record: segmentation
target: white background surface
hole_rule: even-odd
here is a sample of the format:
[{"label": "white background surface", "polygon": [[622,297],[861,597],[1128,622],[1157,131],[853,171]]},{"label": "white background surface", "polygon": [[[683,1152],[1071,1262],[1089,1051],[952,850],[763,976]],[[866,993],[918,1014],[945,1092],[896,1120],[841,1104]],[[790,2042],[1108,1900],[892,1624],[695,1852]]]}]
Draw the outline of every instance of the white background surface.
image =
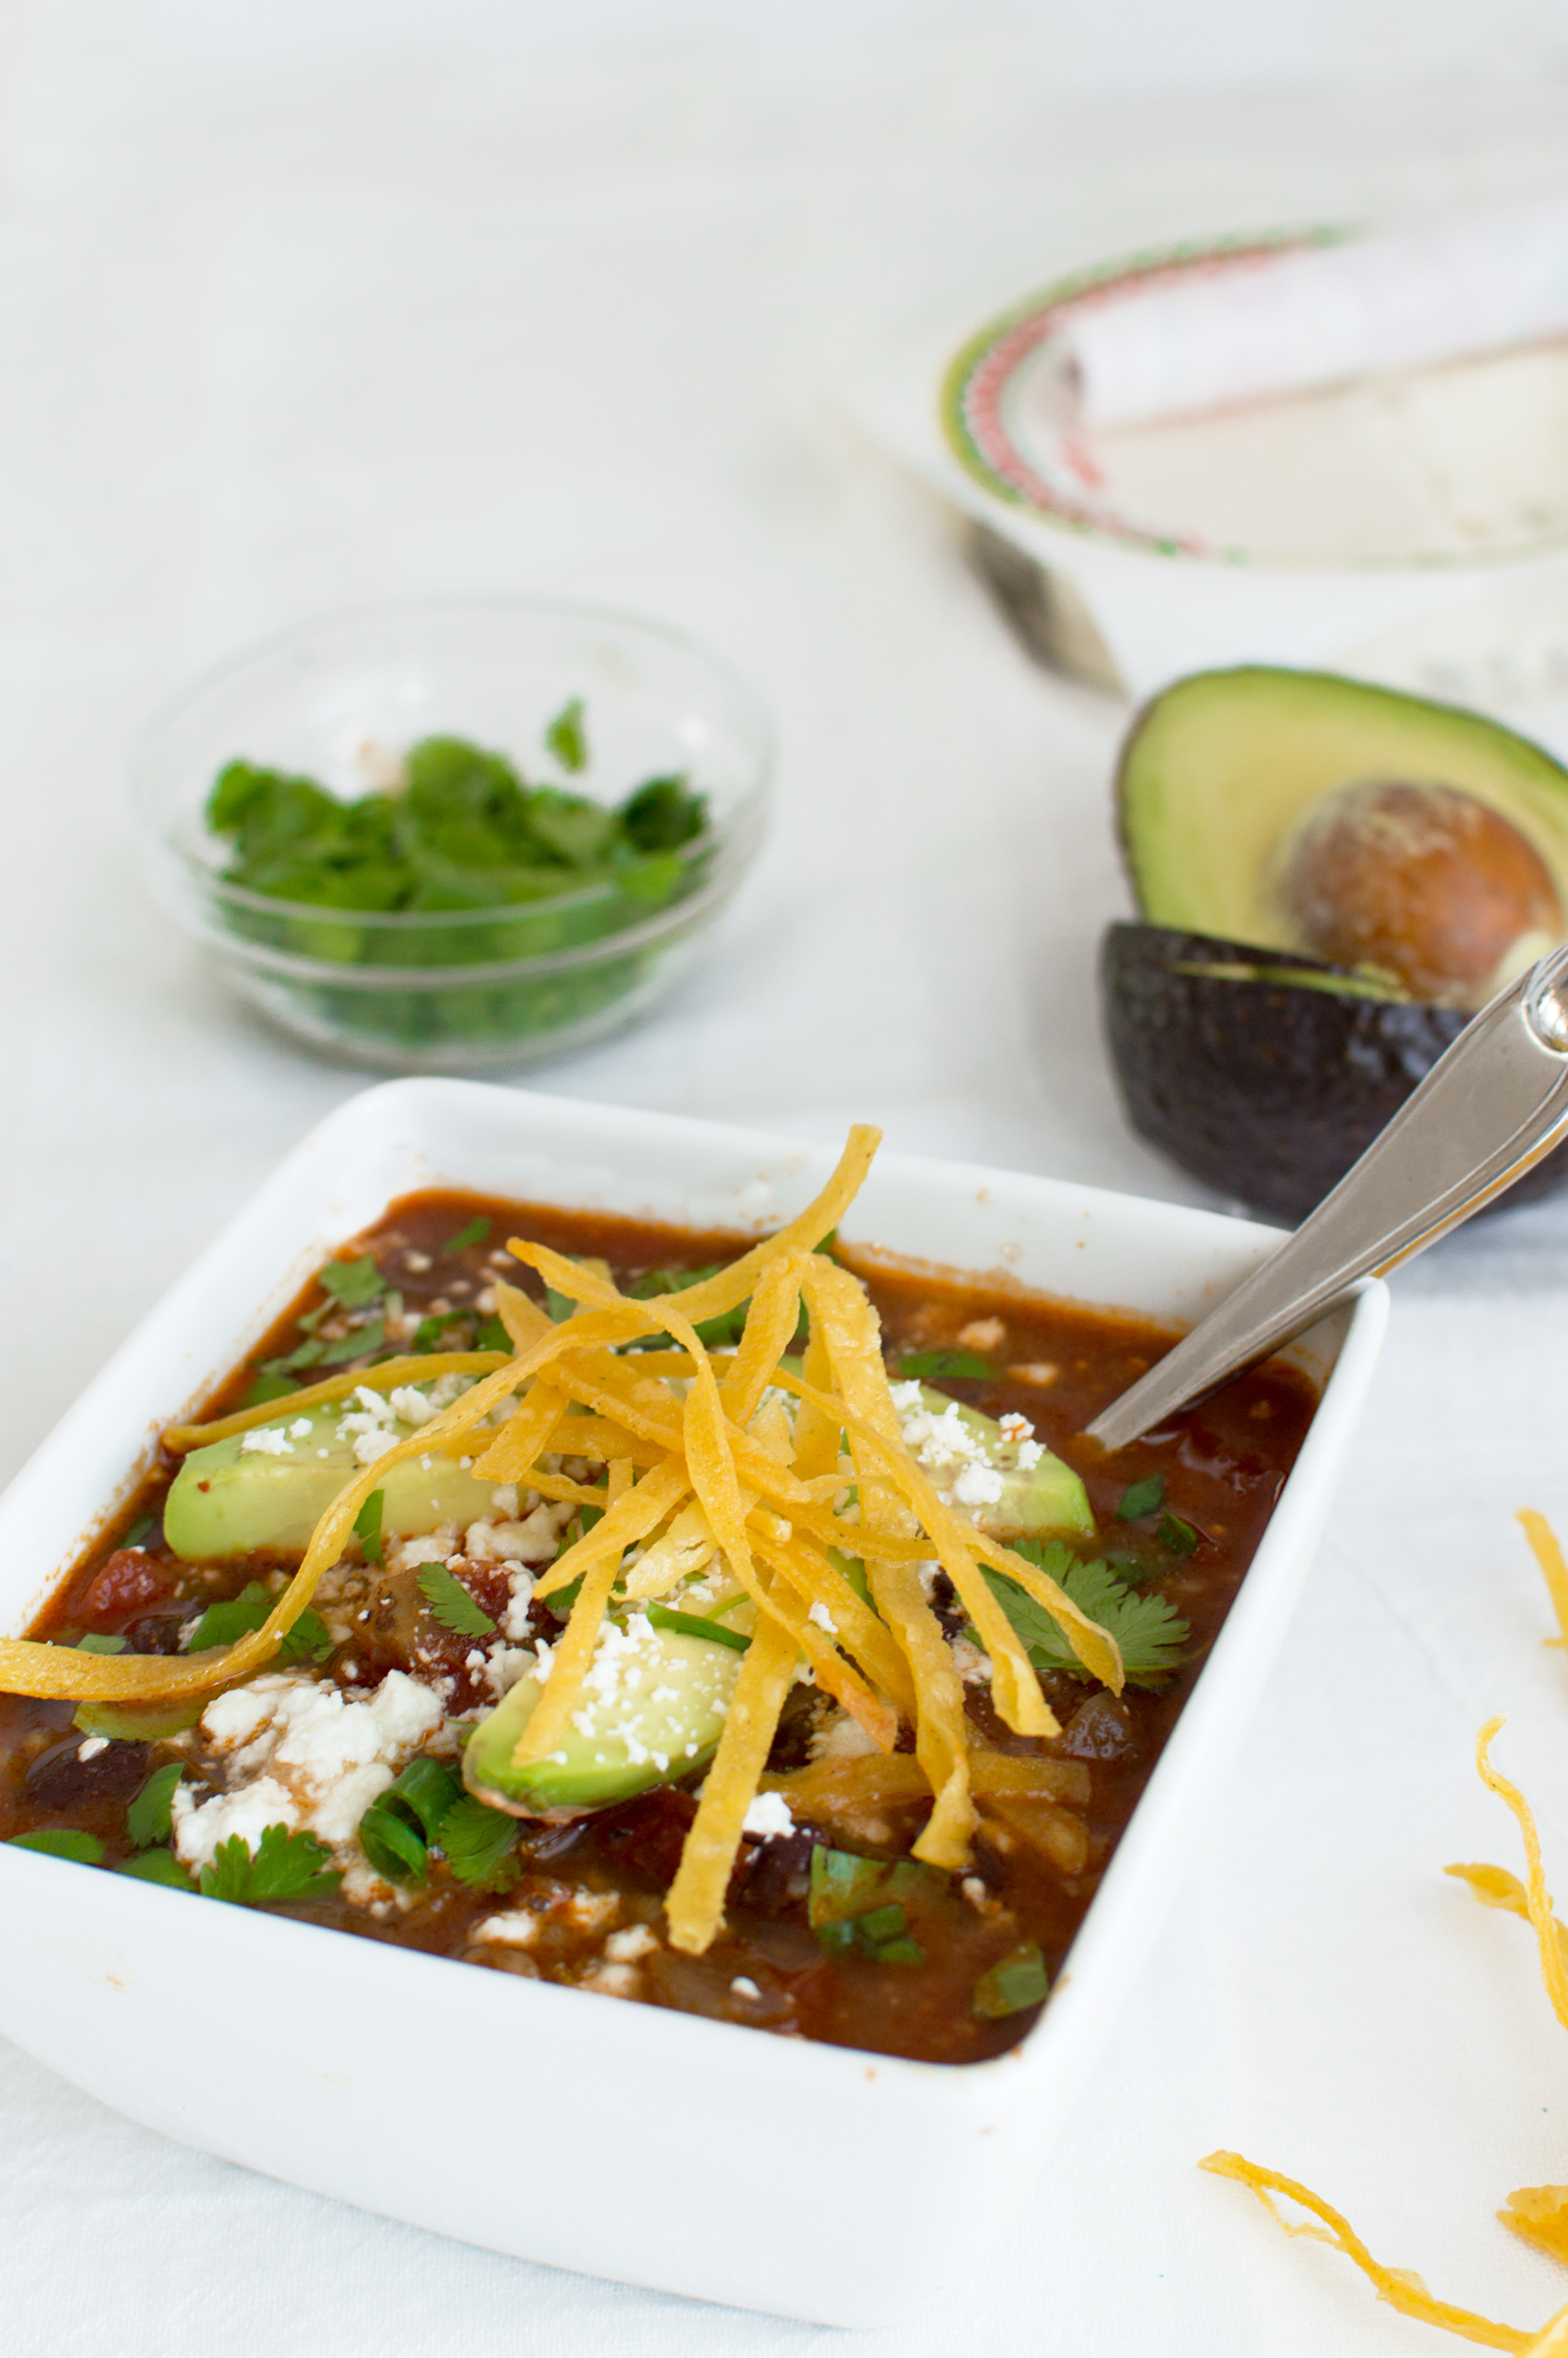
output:
[{"label": "white background surface", "polygon": [[[313,609],[401,590],[550,590],[646,607],[708,636],[756,680],[781,721],[783,805],[772,848],[707,968],[641,1034],[538,1076],[550,1089],[824,1136],[868,1115],[898,1144],[1179,1196],[1184,1184],[1125,1133],[1099,1058],[1091,971],[1098,926],[1124,908],[1104,791],[1119,713],[1030,669],[964,570],[941,517],[838,423],[822,388],[889,325],[973,288],[976,311],[1062,266],[1189,230],[1407,211],[1558,186],[1568,115],[1568,23],[1561,5],[1352,6],[798,7],[741,33],[717,5],[95,5],[0,7],[0,890],[4,1460],[9,1469],[276,1157],[361,1077],[310,1062],[238,1010],[146,908],[129,872],[118,774],[128,733],[196,665]],[[1440,1877],[1448,1858],[1517,1859],[1509,1822],[1475,1782],[1468,1750],[1483,1716],[1514,1713],[1500,1756],[1538,1798],[1558,1879],[1568,1878],[1568,1675],[1510,1510],[1528,1499],[1568,1520],[1562,1412],[1568,1198],[1469,1232],[1399,1281],[1393,1343],[1319,1567],[1245,1758],[1097,2090],[996,2258],[953,2252],[953,2294],[905,2330],[862,2337],[868,2357],[1161,2352],[1232,2358],[1420,2351],[1437,2337],[1381,2310],[1342,2260],[1278,2236],[1243,2194],[1192,2166],[1222,2144],[1305,2177],[1445,2295],[1530,2325],[1568,2299],[1568,2280],[1490,2222],[1510,2187],[1568,2176],[1568,2044],[1547,2015],[1525,1930]],[[0,2048],[0,2344],[72,2358],[481,2353],[795,2358],[840,2337],[551,2274],[390,2226],[176,2150]],[[458,1977],[449,2020],[412,2026],[404,2068],[467,2070]],[[529,2163],[548,2167],[548,2124],[521,2121]]]}]

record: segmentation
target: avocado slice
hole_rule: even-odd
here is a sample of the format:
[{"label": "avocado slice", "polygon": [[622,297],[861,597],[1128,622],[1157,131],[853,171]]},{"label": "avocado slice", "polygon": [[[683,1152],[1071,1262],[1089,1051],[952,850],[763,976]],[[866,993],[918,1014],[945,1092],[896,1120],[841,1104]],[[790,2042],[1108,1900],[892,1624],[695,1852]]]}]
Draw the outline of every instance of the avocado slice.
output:
[{"label": "avocado slice", "polygon": [[[1021,1442],[1005,1437],[997,1421],[924,1382],[920,1384],[921,1405],[939,1419],[955,1408],[958,1421],[983,1448],[986,1464],[999,1474],[1003,1483],[999,1498],[985,1502],[979,1512],[980,1526],[991,1537],[1004,1540],[1048,1535],[1093,1536],[1095,1527],[1085,1485],[1074,1469],[1041,1445],[1033,1465],[1020,1466]],[[927,1472],[941,1472],[924,1460]]]},{"label": "avocado slice", "polygon": [[1538,852],[1568,908],[1568,771],[1541,748],[1480,713],[1329,673],[1246,665],[1191,675],[1154,698],[1137,717],[1122,750],[1115,788],[1122,845],[1141,912],[1154,926],[1294,953],[1308,952],[1283,905],[1278,886],[1286,853],[1316,802],[1352,782],[1382,779],[1448,785],[1478,798],[1512,822]]},{"label": "avocado slice", "polygon": [[[215,1561],[264,1549],[298,1553],[304,1551],[322,1513],[361,1467],[354,1455],[355,1433],[339,1435],[339,1424],[356,1403],[344,1400],[291,1413],[286,1404],[267,1426],[228,1437],[189,1453],[169,1490],[164,1509],[164,1535],[174,1553],[189,1561]],[[494,1515],[494,1485],[476,1480],[453,1458],[432,1449],[427,1466],[416,1455],[389,1468],[383,1487],[382,1533],[391,1539],[429,1533],[448,1521],[460,1527]],[[244,1445],[257,1432],[281,1434],[288,1447],[277,1451]],[[401,1424],[393,1430],[403,1438],[415,1428]]]},{"label": "avocado slice", "polygon": [[[1287,960],[1243,944],[1170,928],[1122,923],[1106,928],[1100,963],[1102,1009],[1111,1055],[1128,1117],[1139,1134],[1201,1181],[1267,1217],[1294,1225],[1344,1175],[1470,1019],[1463,1011],[1369,993],[1364,978],[1292,954]],[[1568,1148],[1559,1147],[1499,1201],[1512,1206],[1552,1191],[1568,1180]]]},{"label": "avocado slice", "polygon": [[511,1756],[545,1688],[532,1671],[474,1729],[462,1764],[465,1784],[479,1800],[516,1816],[566,1819],[625,1802],[649,1789],[701,1769],[713,1758],[744,1657],[732,1645],[650,1625],[644,1615],[632,1614],[625,1629],[610,1624],[605,1635],[617,1657],[616,1681],[590,1684],[562,1743],[544,1760],[514,1768]]}]

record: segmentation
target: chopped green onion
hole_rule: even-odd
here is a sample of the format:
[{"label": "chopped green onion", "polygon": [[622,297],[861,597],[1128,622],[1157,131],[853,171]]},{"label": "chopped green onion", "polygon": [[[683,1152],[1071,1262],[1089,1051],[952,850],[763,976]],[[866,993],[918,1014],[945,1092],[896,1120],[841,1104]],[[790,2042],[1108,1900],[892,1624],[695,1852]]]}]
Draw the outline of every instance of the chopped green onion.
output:
[{"label": "chopped green onion", "polygon": [[1164,1504],[1165,1488],[1163,1475],[1156,1473],[1130,1486],[1124,1492],[1117,1510],[1118,1518],[1124,1521],[1136,1521],[1156,1513]]},{"label": "chopped green onion", "polygon": [[745,1652],[751,1646],[751,1638],[739,1632],[727,1629],[715,1621],[656,1604],[649,1604],[644,1608],[649,1622],[653,1627],[716,1642],[738,1652]]}]

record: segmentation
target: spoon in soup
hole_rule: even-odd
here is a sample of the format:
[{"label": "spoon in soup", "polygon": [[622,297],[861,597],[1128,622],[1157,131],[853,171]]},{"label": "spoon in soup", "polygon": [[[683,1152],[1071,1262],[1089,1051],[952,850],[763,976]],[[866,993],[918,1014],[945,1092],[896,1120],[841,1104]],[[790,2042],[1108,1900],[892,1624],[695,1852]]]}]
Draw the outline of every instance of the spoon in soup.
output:
[{"label": "spoon in soup", "polygon": [[1481,1210],[1568,1136],[1568,947],[1558,947],[1494,996],[1450,1046],[1365,1152],[1292,1236],[1148,1372],[1087,1426],[1087,1434],[1110,1450],[1121,1448],[1292,1340],[1349,1296],[1363,1279],[1385,1274]]}]

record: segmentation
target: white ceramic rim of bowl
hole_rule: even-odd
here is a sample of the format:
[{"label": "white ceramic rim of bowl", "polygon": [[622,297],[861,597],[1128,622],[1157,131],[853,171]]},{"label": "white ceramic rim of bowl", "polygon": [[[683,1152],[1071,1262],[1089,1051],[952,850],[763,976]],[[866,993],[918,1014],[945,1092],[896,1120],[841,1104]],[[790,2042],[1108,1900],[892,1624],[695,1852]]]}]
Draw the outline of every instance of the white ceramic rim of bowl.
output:
[{"label": "white ceramic rim of bowl", "polygon": [[[734,869],[752,857],[765,827],[777,762],[777,726],[759,692],[736,666],[693,634],[647,615],[583,600],[479,593],[368,601],[320,613],[253,642],[208,666],[164,700],[134,736],[127,757],[128,800],[139,834],[159,859],[174,864],[185,881],[219,903],[274,919],[319,925],[336,921],[417,941],[432,933],[543,918],[612,900],[618,888],[608,881],[527,902],[448,912],[337,910],[320,904],[293,902],[229,883],[180,839],[180,827],[153,816],[153,753],[160,737],[202,699],[250,670],[336,629],[431,615],[451,620],[467,615],[540,616],[627,631],[695,658],[735,696],[754,733],[754,777],[725,818],[677,851],[689,867],[699,856],[711,856],[721,872],[705,890],[669,904],[639,925],[615,929],[574,949],[486,964],[459,962],[435,966],[379,966],[366,972],[359,987],[391,987],[545,975],[595,961],[608,944],[630,949],[657,941],[677,918],[688,919],[730,890]],[[196,937],[222,952],[301,980],[340,982],[352,968],[271,949],[222,927],[193,925]]]},{"label": "white ceramic rim of bowl", "polygon": [[[1388,1313],[1387,1288],[1373,1281],[1293,1350],[1325,1380],[1318,1408],[1242,1589],[1122,1840],[1044,2012],[1022,2046],[990,2062],[955,2067],[768,2037],[735,2026],[476,1969],[463,1987],[467,2054],[487,2057],[483,2073],[396,2075],[384,2062],[409,2021],[441,2019],[454,1994],[454,1963],[223,1905],[197,1905],[144,1883],[0,1845],[0,2032],[122,2111],[204,2151],[463,2241],[634,2283],[836,2325],[888,2324],[947,2281],[966,2281],[1021,2205],[1134,1981],[1282,1638],[1364,1401]],[[388,1082],[346,1101],[302,1143],[116,1354],[0,1498],[0,1626],[25,1628],[150,1457],[161,1425],[196,1405],[275,1319],[324,1255],[410,1189],[441,1185],[764,1232],[811,1199],[837,1151],[747,1130],[460,1081]],[[1277,1231],[1189,1208],[1027,1175],[892,1154],[879,1157],[847,1229],[903,1255],[1036,1284],[1174,1321],[1194,1319],[1280,1241]],[[264,2022],[280,1992],[308,1976],[313,2004],[290,2011],[289,2039],[194,2039],[203,2008]],[[527,2121],[550,2123],[523,2196],[509,2159]],[[333,2027],[356,2022],[348,2052]]]}]

